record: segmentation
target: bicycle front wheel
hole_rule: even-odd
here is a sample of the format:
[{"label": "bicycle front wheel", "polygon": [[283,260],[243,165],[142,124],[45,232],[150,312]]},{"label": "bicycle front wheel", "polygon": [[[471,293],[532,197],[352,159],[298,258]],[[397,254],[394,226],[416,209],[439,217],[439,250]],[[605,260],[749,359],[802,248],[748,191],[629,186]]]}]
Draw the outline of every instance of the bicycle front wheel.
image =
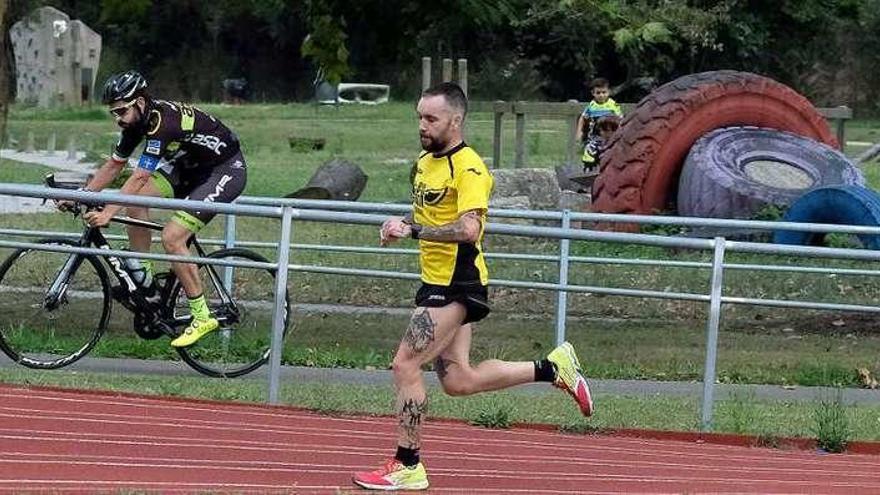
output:
[{"label": "bicycle front wheel", "polygon": [[[276,269],[233,267],[199,265],[199,273],[206,299],[213,315],[220,320],[220,328],[203,337],[192,346],[177,349],[182,359],[196,370],[209,376],[231,378],[241,376],[254,370],[266,363],[270,352],[273,318]],[[176,278],[170,294],[171,313],[176,321],[188,321],[190,312],[186,295]],[[244,249],[222,249],[209,254],[208,258],[242,261],[269,262],[263,255]],[[290,314],[289,295],[285,292],[283,315],[284,331],[286,335]],[[222,283],[232,302],[225,301],[219,288]]]},{"label": "bicycle front wheel", "polygon": [[[111,305],[108,274],[95,256],[28,249],[20,249],[13,252],[0,266],[0,349],[15,362],[34,369],[56,369],[73,363],[88,353],[100,339],[108,323]],[[46,239],[37,242],[49,245],[74,246],[74,242],[64,239]]]}]

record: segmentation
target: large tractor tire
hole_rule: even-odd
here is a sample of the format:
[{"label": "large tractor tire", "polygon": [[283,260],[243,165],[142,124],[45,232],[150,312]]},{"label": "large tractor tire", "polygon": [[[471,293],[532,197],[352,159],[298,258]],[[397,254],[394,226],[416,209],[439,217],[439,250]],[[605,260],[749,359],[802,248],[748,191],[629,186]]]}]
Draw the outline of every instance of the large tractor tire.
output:
[{"label": "large tractor tire", "polygon": [[653,214],[666,211],[674,204],[676,188],[684,159],[693,144],[706,133],[719,128],[735,126],[754,126],[786,131],[813,139],[835,148],[839,146],[826,121],[807,99],[790,88],[771,79],[751,73],[734,71],[714,71],[685,76],[664,85],[647,96],[625,117],[620,129],[615,133],[601,159],[600,174],[592,188],[593,211],[611,213]]},{"label": "large tractor tire", "polygon": [[821,187],[843,185],[864,185],[862,172],[840,152],[823,144],[801,136],[782,131],[752,127],[731,127],[713,130],[702,137],[692,146],[683,165],[677,191],[677,211],[679,216],[752,219],[762,208],[771,205],[785,209],[809,190]]}]

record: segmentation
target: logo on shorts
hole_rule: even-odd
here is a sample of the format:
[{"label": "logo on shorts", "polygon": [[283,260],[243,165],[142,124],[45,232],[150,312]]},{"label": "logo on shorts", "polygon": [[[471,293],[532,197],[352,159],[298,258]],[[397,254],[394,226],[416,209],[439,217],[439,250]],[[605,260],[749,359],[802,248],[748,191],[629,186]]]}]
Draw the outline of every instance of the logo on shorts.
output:
[{"label": "logo on shorts", "polygon": [[428,300],[434,300],[445,301],[446,299],[447,298],[443,295],[440,295],[436,294],[434,295],[430,295],[428,298]]},{"label": "logo on shorts", "polygon": [[161,148],[161,140],[148,140],[146,144],[145,151],[146,153],[154,155],[159,155]]}]

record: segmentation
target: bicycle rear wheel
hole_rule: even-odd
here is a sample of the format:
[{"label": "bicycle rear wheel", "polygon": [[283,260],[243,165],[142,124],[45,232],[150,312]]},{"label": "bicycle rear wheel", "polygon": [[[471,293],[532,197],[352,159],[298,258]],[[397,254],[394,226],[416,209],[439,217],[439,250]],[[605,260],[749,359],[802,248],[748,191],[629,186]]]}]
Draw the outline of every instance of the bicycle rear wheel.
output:
[{"label": "bicycle rear wheel", "polygon": [[[208,376],[230,378],[241,376],[254,370],[266,363],[269,357],[272,331],[276,270],[268,269],[236,267],[232,270],[231,285],[226,289],[233,301],[231,305],[223,302],[218,293],[216,284],[223,283],[226,267],[214,265],[214,272],[220,278],[216,281],[206,265],[199,265],[199,273],[206,299],[213,314],[220,322],[220,328],[203,337],[193,346],[176,349],[183,360],[196,370]],[[179,281],[175,277],[169,299],[170,311],[176,321],[188,321],[190,314],[187,298]],[[269,262],[263,255],[244,249],[223,249],[209,253],[208,258],[244,261]],[[290,315],[289,295],[285,292],[284,311],[284,331],[286,335]]]},{"label": "bicycle rear wheel", "polygon": [[[13,252],[0,266],[0,349],[15,362],[34,369],[56,369],[73,363],[88,353],[96,344],[106,329],[110,314],[111,302],[108,276],[104,267],[95,256],[26,249],[20,249]],[[65,239],[43,239],[37,243],[73,246],[75,242]],[[55,284],[62,269],[71,270],[66,286]]]}]

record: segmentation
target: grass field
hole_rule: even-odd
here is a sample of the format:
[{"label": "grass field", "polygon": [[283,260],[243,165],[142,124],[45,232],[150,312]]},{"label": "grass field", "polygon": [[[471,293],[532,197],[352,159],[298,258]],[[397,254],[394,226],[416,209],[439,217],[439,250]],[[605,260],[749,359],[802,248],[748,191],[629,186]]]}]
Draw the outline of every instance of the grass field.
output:
[{"label": "grass field", "polygon": [[[204,105],[205,109],[220,117],[240,134],[249,166],[248,196],[282,196],[303,186],[321,162],[340,156],[359,164],[370,178],[361,200],[379,202],[405,202],[408,197],[408,172],[418,150],[413,106],[397,103],[388,105],[329,108],[306,105]],[[839,386],[859,386],[858,368],[880,373],[880,336],[873,316],[725,305],[723,313],[717,378],[723,382]],[[704,358],[706,306],[698,303],[573,294],[569,298],[568,338],[581,350],[589,376],[607,378],[647,378],[665,380],[700,380]],[[286,344],[284,362],[311,366],[386,367],[406,323],[405,316],[311,314],[295,316],[295,326]],[[492,295],[495,311],[475,333],[473,358],[535,359],[552,348],[556,295],[550,292],[495,288]],[[880,286],[874,277],[813,274],[757,274],[748,271],[728,270],[725,275],[725,295],[806,299],[876,305],[880,302]],[[9,129],[21,147],[30,132],[40,144],[54,131],[60,144],[73,134],[94,159],[108,154],[117,136],[114,126],[102,108],[48,112],[15,108],[10,115]],[[294,303],[410,306],[414,286],[409,282],[293,272],[289,286]],[[608,264],[573,265],[570,283],[679,292],[707,293],[709,273],[703,269],[633,267]],[[108,333],[94,351],[93,355],[174,358],[165,341],[136,340],[130,329],[130,314],[116,304]],[[300,251],[293,252],[291,263],[416,272],[416,257]],[[529,120],[527,150],[532,165],[548,167],[563,163],[567,126],[558,120]],[[373,245],[375,228],[299,222],[294,226],[293,243]],[[709,254],[638,246],[574,242],[571,253],[586,256],[707,261]],[[493,278],[555,282],[558,268],[553,263],[489,260]],[[0,215],[0,227],[78,232],[82,224],[62,214]],[[503,241],[489,238],[489,252],[556,253],[557,243],[513,238]],[[493,122],[490,114],[473,114],[468,122],[468,142],[486,156],[490,154]],[[277,241],[278,221],[244,218],[238,220],[238,239]],[[0,181],[37,183],[45,171],[42,167],[0,160]],[[848,141],[880,141],[880,122],[855,120],[847,125]],[[325,150],[305,154],[288,147],[289,136],[323,138],[328,141]],[[728,262],[797,264],[803,261],[766,256],[732,254]],[[813,265],[873,269],[872,263],[814,260]],[[505,162],[512,163],[513,124],[511,118],[505,129]],[[223,222],[218,219],[205,230],[202,238],[220,236]],[[876,164],[864,168],[869,184],[880,185]],[[863,438],[876,438],[880,425],[874,420],[871,429]],[[862,146],[850,146],[845,151],[851,157],[866,149]],[[260,249],[268,258],[274,258],[274,250]]]}]

